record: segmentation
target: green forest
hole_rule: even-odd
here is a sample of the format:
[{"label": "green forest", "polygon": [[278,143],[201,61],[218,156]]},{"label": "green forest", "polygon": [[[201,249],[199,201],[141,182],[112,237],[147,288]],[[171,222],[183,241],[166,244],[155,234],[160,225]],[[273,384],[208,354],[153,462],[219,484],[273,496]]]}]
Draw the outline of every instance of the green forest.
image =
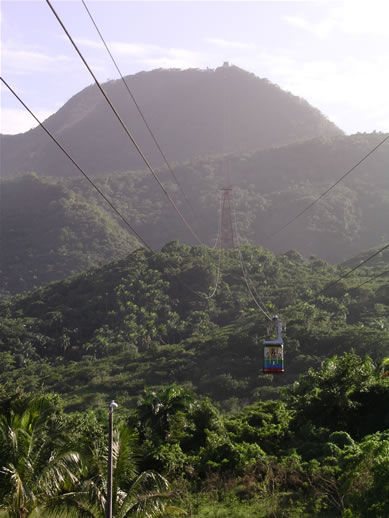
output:
[{"label": "green forest", "polygon": [[[319,196],[344,172],[381,141],[383,134],[375,133],[328,138],[324,137],[267,150],[223,155],[174,164],[174,172],[187,196],[186,201],[169,171],[162,167],[158,172],[159,177],[183,214],[203,243],[213,247],[217,238],[220,207],[220,186],[225,185],[229,170],[232,178],[234,208],[241,242],[262,245],[279,254],[295,248],[306,258],[316,256],[333,263],[351,260],[362,250],[368,250],[388,242],[389,186],[387,171],[389,156],[387,147],[378,148],[373,159],[360,165],[358,169],[330,192],[294,225],[272,238],[272,234]],[[0,294],[4,296],[29,291],[51,282],[124,257],[140,244],[84,178],[59,178],[27,174],[2,181],[1,228],[2,233]],[[153,249],[158,250],[173,239],[192,245],[198,244],[171,206],[148,170],[107,173],[94,179],[97,185],[115,205]]]},{"label": "green forest", "polygon": [[[108,496],[107,473],[109,421],[113,419],[113,517],[122,518],[389,518],[389,273],[389,196],[387,136],[377,132],[346,135],[308,102],[229,63],[216,69],[156,70],[126,77],[170,162],[162,159],[119,81],[109,80],[103,86],[152,164],[148,171],[94,85],[81,90],[44,123],[84,172],[84,178],[39,127],[19,135],[0,135],[2,149],[0,283],[0,518],[105,518]],[[275,315],[283,324],[285,373],[264,374],[264,340],[275,340]],[[231,189],[230,213],[236,246],[226,249],[222,241],[222,188]]]},{"label": "green forest", "polygon": [[[221,252],[221,275],[215,294],[219,250],[201,246],[192,247],[173,241],[156,253],[138,248],[124,258],[1,302],[0,353],[1,508],[4,516],[105,516],[108,403],[113,399],[120,405],[114,413],[114,516],[190,516],[194,518],[219,517],[387,517],[389,418],[385,411],[388,403],[389,309],[388,259],[384,254],[373,267],[362,267],[334,284],[351,267],[331,265],[313,256],[308,262],[294,249],[278,256],[263,247],[247,246]],[[252,291],[285,323],[285,374],[263,375],[263,340],[272,335],[270,323],[249,295],[242,271],[243,266]]]}]

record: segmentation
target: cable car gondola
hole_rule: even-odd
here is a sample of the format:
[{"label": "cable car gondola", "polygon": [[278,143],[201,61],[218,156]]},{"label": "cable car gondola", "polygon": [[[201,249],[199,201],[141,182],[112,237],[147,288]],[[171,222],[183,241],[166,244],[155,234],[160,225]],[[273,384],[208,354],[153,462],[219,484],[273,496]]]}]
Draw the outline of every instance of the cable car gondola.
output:
[{"label": "cable car gondola", "polygon": [[263,370],[264,374],[278,374],[284,372],[284,348],[282,336],[282,323],[278,316],[273,316],[273,322],[277,329],[277,338],[274,340],[264,340],[264,366]]}]

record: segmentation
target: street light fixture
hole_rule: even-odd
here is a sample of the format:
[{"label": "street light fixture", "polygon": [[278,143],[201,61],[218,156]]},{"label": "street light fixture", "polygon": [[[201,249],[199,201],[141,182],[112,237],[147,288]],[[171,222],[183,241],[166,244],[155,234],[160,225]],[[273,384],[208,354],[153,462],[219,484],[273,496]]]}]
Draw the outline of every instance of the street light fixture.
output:
[{"label": "street light fixture", "polygon": [[109,440],[108,463],[107,490],[106,514],[106,518],[112,518],[112,491],[113,457],[113,410],[118,407],[118,404],[112,400],[109,405]]}]

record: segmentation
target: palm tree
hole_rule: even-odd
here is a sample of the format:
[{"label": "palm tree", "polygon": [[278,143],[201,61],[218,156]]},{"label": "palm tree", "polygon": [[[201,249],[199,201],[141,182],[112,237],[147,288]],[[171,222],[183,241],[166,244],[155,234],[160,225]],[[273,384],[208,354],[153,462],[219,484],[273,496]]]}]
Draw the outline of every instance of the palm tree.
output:
[{"label": "palm tree", "polygon": [[[171,496],[168,481],[162,476],[150,470],[137,474],[137,460],[134,454],[136,437],[127,427],[122,426],[119,430],[115,430],[113,436],[113,488],[112,492],[113,508],[113,517],[118,518],[126,518],[134,516],[141,518],[150,518],[163,515],[166,509],[166,503]],[[90,449],[89,453],[84,457],[82,479],[73,492],[62,495],[51,502],[52,510],[72,510],[79,515],[91,518],[105,518],[107,491],[106,469],[107,465],[107,446],[102,443],[95,443]]]},{"label": "palm tree", "polygon": [[173,383],[165,388],[157,392],[151,390],[147,390],[143,399],[139,404],[137,410],[140,422],[142,432],[146,433],[147,426],[155,438],[159,438],[160,441],[164,442],[169,438],[171,421],[178,412],[185,413],[190,409],[194,400],[193,394],[182,387]]},{"label": "palm tree", "polygon": [[[47,423],[47,411],[53,410],[49,401],[44,397],[34,401],[22,412],[9,411],[6,415],[0,416],[0,518],[20,518],[80,516],[91,518],[105,518],[107,479],[106,475],[107,459],[107,446],[103,440],[97,441],[81,454],[59,448],[61,431],[56,425],[49,434]],[[124,426],[114,431],[113,442],[113,515],[117,518],[127,518],[134,515],[138,518],[152,518],[162,516],[167,508],[166,504],[171,496],[167,479],[152,471],[137,472],[137,458],[134,453],[137,436]]]},{"label": "palm tree", "polygon": [[36,513],[41,513],[59,493],[63,492],[65,487],[76,482],[80,466],[78,453],[55,449],[48,435],[44,421],[45,411],[51,406],[46,398],[38,398],[19,414],[11,410],[7,415],[0,416],[0,474],[2,481],[0,488],[0,508],[2,515],[8,518],[27,518]]}]

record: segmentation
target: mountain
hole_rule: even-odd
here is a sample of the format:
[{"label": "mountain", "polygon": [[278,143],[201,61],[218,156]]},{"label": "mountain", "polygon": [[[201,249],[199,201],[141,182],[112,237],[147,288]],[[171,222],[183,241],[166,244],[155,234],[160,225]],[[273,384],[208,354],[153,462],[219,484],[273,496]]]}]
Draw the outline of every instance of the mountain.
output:
[{"label": "mountain", "polygon": [[[79,408],[98,406],[109,397],[132,403],[144,386],[157,386],[173,382],[183,384],[228,406],[238,401],[242,403],[277,396],[280,387],[291,384],[311,366],[318,367],[327,357],[355,348],[362,357],[367,353],[377,362],[389,354],[389,290],[384,278],[377,279],[359,289],[361,273],[356,273],[321,293],[324,287],[339,276],[339,269],[320,260],[304,261],[295,250],[276,256],[262,247],[242,246],[242,259],[236,250],[223,250],[221,256],[221,276],[218,283],[218,250],[200,246],[190,247],[172,241],[157,254],[141,248],[120,260],[18,297],[0,305],[0,385],[14,387],[16,382],[33,393],[42,386],[66,395],[68,405]],[[278,312],[287,324],[285,340],[286,372],[280,377],[262,376],[262,344],[269,322],[249,295],[242,271],[241,260],[245,266],[252,290],[271,312]],[[372,275],[370,271],[361,275],[366,280]],[[207,299],[216,286],[214,296]]]},{"label": "mountain", "polygon": [[[214,70],[157,70],[128,76],[127,80],[168,157],[185,192],[186,200],[156,153],[121,82],[111,81],[103,85],[152,162],[164,186],[203,243],[213,246],[217,240],[221,188],[227,181],[232,183],[240,241],[263,245],[279,253],[295,247],[304,257],[317,256],[331,262],[342,262],[389,239],[387,220],[389,216],[388,145],[381,147],[333,190],[285,231],[277,233],[282,227],[376,146],[383,136],[377,133],[346,136],[308,103],[253,75],[233,66],[224,66]],[[2,137],[2,197],[1,250],[2,292],[23,292],[124,256],[137,244],[106,204],[41,130],[37,128],[21,135]],[[47,125],[88,173],[98,173],[95,182],[154,250],[175,239],[194,246],[197,242],[169,203],[161,189],[131,148],[96,87],[90,86],[75,96],[47,121]],[[35,171],[40,179],[22,175],[26,171]]]},{"label": "mountain", "polygon": [[[139,73],[125,78],[153,131],[170,162],[181,161],[221,153],[242,152],[282,145],[319,136],[336,136],[342,133],[338,128],[304,100],[282,90],[278,86],[234,66],[224,66],[216,69],[160,70]],[[143,168],[144,164],[97,88],[94,84],[88,87],[70,99],[60,110],[45,121],[46,126],[87,172],[97,174]],[[64,176],[78,174],[74,167],[40,127],[22,134],[1,136],[2,160],[2,172],[4,176],[33,171],[43,175]],[[106,82],[103,87],[129,129],[147,157],[154,166],[162,165],[163,161],[141,119],[121,80]]]},{"label": "mountain", "polygon": [[375,255],[373,258],[366,263],[366,267],[378,269],[378,268],[387,269],[389,266],[389,249],[387,248],[381,252],[378,252],[387,245],[383,242],[381,245],[371,249],[364,250],[355,256],[349,259],[342,264],[343,267],[353,268],[359,265],[363,262],[367,260],[372,256]]},{"label": "mountain", "polygon": [[[389,146],[382,146],[304,215],[282,232],[272,235],[316,198],[380,142],[384,135],[375,133],[314,139],[256,152],[223,155],[177,164],[174,170],[190,202],[190,207],[165,168],[158,170],[160,179],[205,245],[213,246],[217,239],[220,204],[220,188],[225,170],[230,168],[233,187],[233,196],[240,241],[265,245],[279,254],[295,247],[304,257],[317,256],[333,263],[342,262],[364,250],[389,242],[389,179],[387,173]],[[121,257],[133,249],[136,244],[104,201],[83,178],[57,179],[28,175],[2,183],[2,283],[11,294],[30,289]],[[193,245],[197,243],[173,209],[150,173],[145,171],[129,171],[99,176],[95,180],[99,187],[120,210],[145,240],[156,250],[174,239]]]},{"label": "mountain", "polygon": [[27,175],[18,179],[3,183],[1,187],[1,247],[0,254],[1,276],[1,291],[13,293],[27,291],[55,280],[62,279],[97,265],[123,257],[139,245],[136,239],[123,230],[110,214],[82,196],[57,183],[45,181],[34,175]]}]

